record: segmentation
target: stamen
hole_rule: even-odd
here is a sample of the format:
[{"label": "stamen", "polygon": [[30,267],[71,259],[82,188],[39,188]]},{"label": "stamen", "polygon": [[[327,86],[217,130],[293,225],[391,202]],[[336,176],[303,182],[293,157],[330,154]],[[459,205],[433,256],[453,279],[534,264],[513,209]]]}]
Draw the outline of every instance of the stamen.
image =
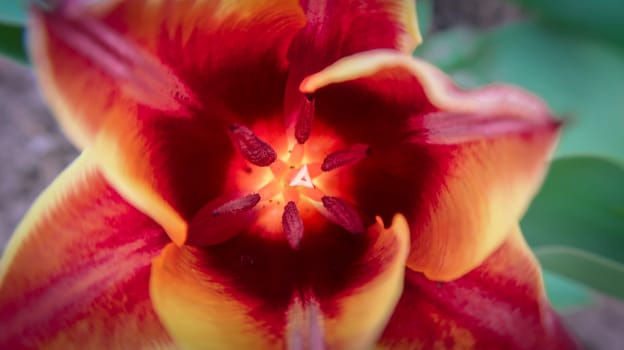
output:
[{"label": "stamen", "polygon": [[293,201],[289,201],[285,207],[282,217],[282,223],[285,235],[290,245],[293,249],[298,249],[304,232],[304,226],[298,210],[296,205]]},{"label": "stamen", "polygon": [[341,226],[351,233],[360,233],[364,232],[363,224],[357,211],[350,205],[337,197],[325,196],[321,200],[323,205],[330,215],[328,218],[335,223]]},{"label": "stamen", "polygon": [[320,168],[324,171],[329,171],[337,168],[343,166],[355,163],[367,157],[369,150],[370,149],[368,145],[360,144],[356,144],[346,149],[337,151],[330,154],[325,158]]},{"label": "stamen", "polygon": [[230,125],[230,130],[234,144],[245,159],[251,163],[258,166],[268,166],[274,162],[277,158],[277,155],[271,146],[259,138],[247,127],[238,125]]},{"label": "stamen", "polygon": [[299,113],[295,126],[295,138],[299,144],[304,144],[310,136],[311,132],[315,109],[314,97],[311,95],[306,95],[304,100],[303,105]]},{"label": "stamen", "polygon": [[260,194],[250,194],[250,195],[232,200],[218,207],[212,211],[212,215],[215,216],[226,214],[233,214],[249,210],[258,204],[261,198]]}]

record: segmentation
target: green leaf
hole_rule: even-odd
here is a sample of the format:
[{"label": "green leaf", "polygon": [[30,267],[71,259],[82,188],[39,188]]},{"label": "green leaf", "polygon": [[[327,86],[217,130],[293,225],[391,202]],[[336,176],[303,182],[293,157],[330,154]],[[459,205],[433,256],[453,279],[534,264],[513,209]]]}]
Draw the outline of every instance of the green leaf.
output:
[{"label": "green leaf", "polygon": [[480,47],[482,38],[478,32],[467,27],[454,27],[447,30],[435,33],[431,38],[424,41],[424,43],[415,50],[414,55],[434,63],[440,68],[446,71],[453,71],[457,69],[461,69],[463,65],[470,64],[480,53]]},{"label": "green leaf", "polygon": [[439,68],[448,73],[460,86],[469,87],[473,87],[485,84],[487,80],[481,76],[481,73],[471,69],[474,61],[478,59],[483,42],[483,35],[475,30],[465,27],[454,27],[444,31],[438,32],[424,40],[424,43],[415,50],[414,55],[434,64]]},{"label": "green leaf", "polygon": [[24,63],[28,62],[27,54],[24,47],[24,27],[7,25],[0,24],[0,54],[11,58],[19,62]]},{"label": "green leaf", "polygon": [[606,294],[622,299],[624,299],[624,265],[616,263],[607,259],[575,249],[563,247],[549,247],[545,248],[536,249],[535,253],[543,268],[557,273],[568,278],[575,280]]},{"label": "green leaf", "polygon": [[26,17],[26,0],[0,0],[0,23],[7,24],[15,26],[21,26],[25,23]]},{"label": "green leaf", "polygon": [[579,249],[624,264],[624,216],[622,212],[624,205],[624,167],[608,160],[588,157],[573,157],[575,158],[558,159],[553,162],[542,189],[533,202],[521,223],[523,231],[530,246],[535,249],[548,246],[564,246]]},{"label": "green leaf", "polygon": [[583,0],[512,0],[531,12],[535,13],[538,17],[559,27],[564,28],[573,32],[590,34],[599,39],[606,39],[611,40],[620,45],[624,45],[624,2],[621,0],[595,0],[591,1]]},{"label": "green leaf", "polygon": [[487,37],[482,57],[475,63],[475,68],[491,81],[505,81],[523,86],[544,98],[555,112],[570,119],[557,152],[558,156],[593,154],[624,160],[624,138],[621,133],[624,128],[624,100],[621,96],[624,86],[624,52],[614,47],[555,32],[531,23],[519,23],[494,32]]},{"label": "green leaf", "polygon": [[426,37],[430,31],[433,17],[433,8],[431,0],[418,0],[416,3],[418,20],[419,28],[421,33],[423,37]]},{"label": "green leaf", "polygon": [[591,291],[586,287],[579,283],[548,270],[544,270],[543,274],[546,292],[551,304],[559,311],[563,311],[583,307],[593,303],[593,296]]},{"label": "green leaf", "polygon": [[624,161],[624,99],[622,93],[624,86],[624,49],[602,42],[597,42],[553,30],[532,22],[519,22],[478,35],[467,31],[451,32],[431,36],[428,43],[416,52],[445,70],[463,86],[470,87],[500,81],[520,85],[542,97],[555,112],[569,120],[564,131],[556,156],[585,155],[605,156]]}]

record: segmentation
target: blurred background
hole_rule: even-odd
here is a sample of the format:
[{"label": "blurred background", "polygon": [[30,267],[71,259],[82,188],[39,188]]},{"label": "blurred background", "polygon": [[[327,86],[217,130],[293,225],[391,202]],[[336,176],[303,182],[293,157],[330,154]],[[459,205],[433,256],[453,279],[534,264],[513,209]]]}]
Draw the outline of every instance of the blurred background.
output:
[{"label": "blurred background", "polygon": [[[413,53],[432,62],[452,76],[461,86],[469,88],[497,81],[520,85],[544,98],[556,114],[568,122],[546,182],[522,223],[523,231],[543,266],[548,294],[570,328],[589,349],[624,349],[624,295],[624,1],[620,0],[507,0],[419,0],[418,5],[420,25],[426,42]],[[0,51],[12,58],[0,58],[0,248],[5,245],[11,233],[34,199],[77,154],[77,150],[64,138],[41,98],[21,44],[23,14],[13,1],[1,0],[0,13]]]}]

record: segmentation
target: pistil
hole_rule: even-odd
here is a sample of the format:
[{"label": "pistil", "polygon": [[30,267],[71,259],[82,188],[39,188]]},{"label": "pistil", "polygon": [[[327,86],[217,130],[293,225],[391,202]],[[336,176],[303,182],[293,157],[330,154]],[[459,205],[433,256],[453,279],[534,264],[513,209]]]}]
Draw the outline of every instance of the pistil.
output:
[{"label": "pistil", "polygon": [[310,176],[308,169],[307,164],[306,164],[298,171],[289,183],[289,186],[300,186],[309,188],[313,188],[315,187]]},{"label": "pistil", "polygon": [[[234,124],[229,129],[233,144],[247,162],[260,167],[269,167],[268,177],[258,177],[262,182],[259,187],[246,188],[250,194],[223,204],[212,211],[212,217],[216,219],[221,214],[257,214],[259,222],[271,227],[272,232],[279,230],[279,226],[274,226],[276,217],[275,206],[283,208],[281,218],[281,230],[289,245],[294,249],[298,249],[302,241],[306,224],[302,212],[306,218],[310,208],[315,207],[331,222],[354,234],[365,232],[365,227],[359,212],[351,205],[342,199],[325,193],[315,182],[316,177],[341,167],[351,165],[368,157],[369,145],[357,144],[328,154],[325,158],[319,157],[319,145],[308,145],[311,133],[315,110],[315,101],[313,96],[305,96],[300,112],[295,122],[294,129],[288,128],[291,143],[287,154],[278,155],[274,148],[267,142],[256,135],[250,128]],[[326,132],[322,132],[321,140],[330,138]],[[245,182],[256,179],[245,176]],[[285,152],[284,146],[276,148],[282,152]],[[292,142],[293,135],[297,142]],[[319,179],[320,184],[325,183]]]}]

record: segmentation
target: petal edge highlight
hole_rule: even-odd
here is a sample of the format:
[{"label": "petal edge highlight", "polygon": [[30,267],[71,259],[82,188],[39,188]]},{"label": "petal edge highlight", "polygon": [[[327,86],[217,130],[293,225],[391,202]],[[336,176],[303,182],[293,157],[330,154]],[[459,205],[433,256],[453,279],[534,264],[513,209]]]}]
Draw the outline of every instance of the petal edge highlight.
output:
[{"label": "petal edge highlight", "polygon": [[125,202],[106,182],[84,152],[40,197],[21,223],[3,255],[0,265],[0,322],[4,325],[0,337],[0,348],[65,348],[78,344],[84,347],[131,347],[172,346],[171,340],[153,311],[148,292],[150,261],[168,241],[166,234],[152,221]]},{"label": "petal edge highlight", "polygon": [[[509,348],[516,349],[576,349],[579,345],[567,332],[546,299],[538,264],[517,227],[507,234],[505,243],[474,270],[453,282],[444,283],[429,280],[421,274],[413,271],[406,271],[406,286],[401,300],[380,341],[380,347],[386,349],[462,349],[466,348],[493,349]],[[422,316],[414,317],[414,313]]]},{"label": "petal edge highlight", "polygon": [[[341,257],[331,258],[327,255],[311,252],[305,240],[299,250],[293,251],[285,241],[278,247],[264,247],[263,252],[253,253],[254,247],[243,246],[246,237],[238,237],[215,248],[214,253],[209,249],[202,251],[197,248],[168,246],[160,257],[155,260],[152,268],[151,293],[156,309],[167,328],[182,347],[199,348],[209,345],[219,347],[268,349],[278,347],[292,348],[322,346],[332,349],[358,349],[370,347],[377,339],[391,314],[402,290],[405,260],[409,246],[407,221],[398,214],[390,228],[384,228],[380,220],[369,233],[371,237],[358,261],[347,261],[349,272],[348,281],[334,280],[336,271],[309,261],[315,257],[334,260],[338,265],[343,263]],[[224,260],[230,260],[233,264],[222,265]],[[364,302],[371,307],[362,308]]]},{"label": "petal edge highlight", "polygon": [[[346,57],[321,71],[307,77],[300,85],[300,93],[317,93],[320,97],[327,86],[326,95],[350,89],[359,92],[363,90],[374,95],[383,106],[397,106],[398,121],[393,119],[392,136],[384,136],[376,143],[381,145],[383,156],[375,158],[377,163],[363,173],[382,168],[385,176],[376,175],[375,181],[362,178],[357,187],[367,189],[359,194],[359,202],[375,213],[404,212],[409,219],[412,237],[412,251],[407,265],[433,279],[449,281],[461,276],[478,265],[504,241],[506,232],[520,219],[543,180],[550,156],[558,139],[561,122],[553,119],[546,106],[536,97],[520,89],[504,85],[493,85],[471,91],[461,91],[438,69],[418,59],[389,50],[374,50]],[[412,184],[411,202],[405,195],[397,184]],[[397,147],[403,150],[400,154],[391,151]],[[329,90],[333,84],[343,90]],[[378,123],[383,127],[382,121],[376,120],[370,124]],[[378,198],[364,192],[376,193]],[[376,134],[384,135],[384,129]]]}]

